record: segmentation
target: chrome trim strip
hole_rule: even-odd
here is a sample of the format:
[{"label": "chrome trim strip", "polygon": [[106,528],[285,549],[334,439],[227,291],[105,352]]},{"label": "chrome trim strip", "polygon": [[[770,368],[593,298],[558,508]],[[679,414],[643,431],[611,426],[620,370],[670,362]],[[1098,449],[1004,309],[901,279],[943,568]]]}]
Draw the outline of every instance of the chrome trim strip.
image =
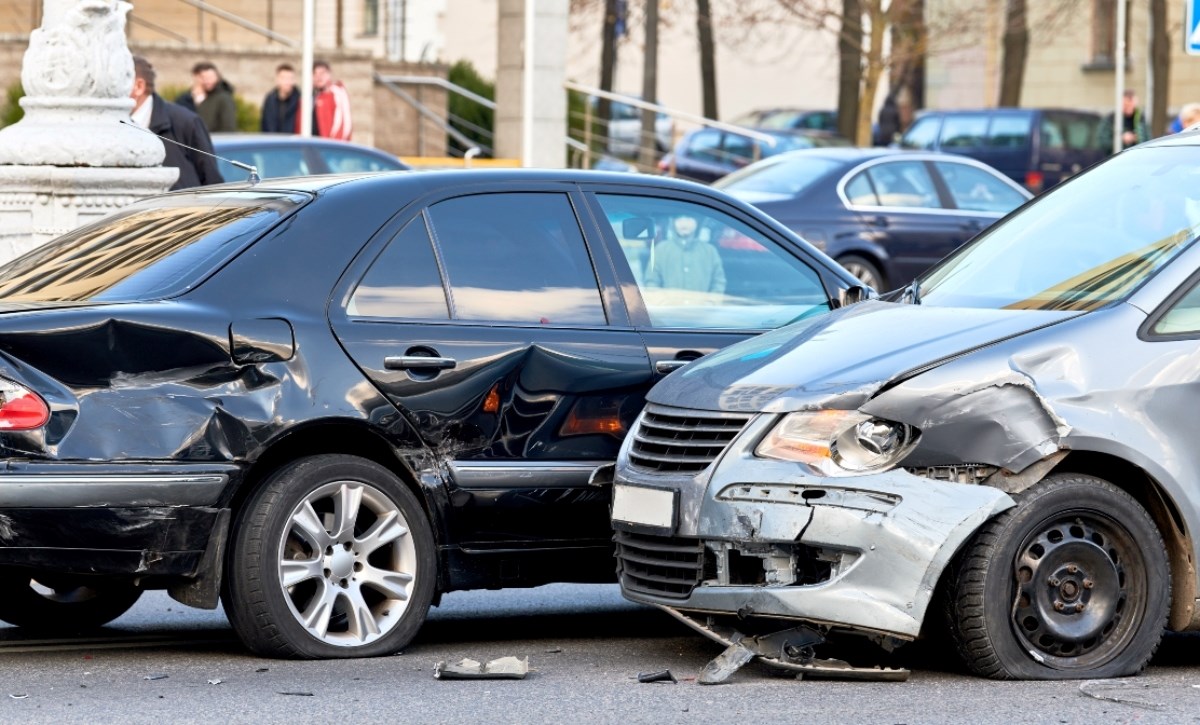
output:
[{"label": "chrome trim strip", "polygon": [[597,461],[546,461],[542,462],[488,461],[451,462],[450,467],[454,480],[461,489],[544,488],[563,488],[586,487],[596,469],[602,466],[611,465],[612,461],[601,460]]},{"label": "chrome trim strip", "polygon": [[208,506],[216,503],[229,480],[225,474],[169,475],[115,475],[109,474],[91,475],[82,474],[56,474],[42,475],[20,474],[10,475],[0,474],[0,508],[50,508],[101,507],[120,508],[154,506]]},{"label": "chrome trim strip", "polygon": [[872,212],[923,214],[939,214],[951,216],[961,216],[984,217],[1001,219],[1006,213],[923,207],[898,207],[859,205],[852,205],[844,190],[849,180],[858,173],[873,166],[888,162],[905,161],[921,161],[955,163],[975,167],[1002,181],[1023,195],[1027,201],[1033,198],[1029,191],[989,166],[966,156],[950,159],[942,155],[915,152],[910,154],[891,154],[874,158],[856,166],[842,176],[837,185],[836,191],[839,198],[848,210],[867,213]]}]

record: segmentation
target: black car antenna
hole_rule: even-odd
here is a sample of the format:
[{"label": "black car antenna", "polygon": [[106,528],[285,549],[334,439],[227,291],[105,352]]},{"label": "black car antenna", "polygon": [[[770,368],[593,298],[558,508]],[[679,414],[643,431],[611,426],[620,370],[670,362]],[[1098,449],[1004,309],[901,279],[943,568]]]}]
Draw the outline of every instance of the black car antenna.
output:
[{"label": "black car antenna", "polygon": [[256,166],[224,158],[213,153],[194,148],[176,141],[157,134],[150,130],[124,119],[119,119],[120,123],[132,127],[149,134],[155,136],[164,142],[168,142],[189,150],[206,155],[224,162],[250,173],[246,183],[253,185],[258,184],[261,180]]}]

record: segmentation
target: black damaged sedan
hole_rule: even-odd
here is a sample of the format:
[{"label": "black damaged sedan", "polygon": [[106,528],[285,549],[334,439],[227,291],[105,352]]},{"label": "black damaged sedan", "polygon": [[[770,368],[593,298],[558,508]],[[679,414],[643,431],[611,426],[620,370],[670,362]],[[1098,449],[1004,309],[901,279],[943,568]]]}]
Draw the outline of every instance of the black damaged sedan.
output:
[{"label": "black damaged sedan", "polygon": [[125,612],[145,589],[165,589],[186,605],[213,608],[221,596],[232,624],[251,650],[271,656],[335,657],[383,655],[407,644],[440,594],[451,590],[614,580],[606,486],[592,484],[592,472],[613,460],[652,383],[689,361],[761,331],[829,310],[865,294],[848,273],[756,210],[703,187],[669,180],[594,173],[508,171],[378,175],[285,180],[158,196],[56,240],[0,269],[0,619],[17,625],[61,629],[101,625]]}]

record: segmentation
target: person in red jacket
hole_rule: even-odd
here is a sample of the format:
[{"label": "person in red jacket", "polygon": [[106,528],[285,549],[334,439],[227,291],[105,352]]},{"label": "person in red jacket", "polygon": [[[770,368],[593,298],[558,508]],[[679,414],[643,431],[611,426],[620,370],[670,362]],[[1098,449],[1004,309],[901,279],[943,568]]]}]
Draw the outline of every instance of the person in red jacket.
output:
[{"label": "person in red jacket", "polygon": [[[341,82],[333,79],[329,63],[323,60],[316,60],[313,65],[313,83],[314,87],[313,106],[313,135],[328,138],[346,141],[351,139],[352,125],[349,97],[345,87]],[[297,114],[296,132],[300,133],[300,118]]]}]

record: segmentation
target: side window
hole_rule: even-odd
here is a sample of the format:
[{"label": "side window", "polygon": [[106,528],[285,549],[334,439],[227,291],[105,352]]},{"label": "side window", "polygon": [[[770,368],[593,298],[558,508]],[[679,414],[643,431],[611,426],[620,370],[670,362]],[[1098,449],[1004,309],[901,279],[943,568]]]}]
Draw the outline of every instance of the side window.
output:
[{"label": "side window", "polygon": [[319,155],[333,173],[371,172],[393,170],[397,169],[398,165],[376,156],[352,150],[329,148],[318,148]]},{"label": "side window", "polygon": [[718,131],[703,130],[694,134],[688,144],[687,155],[696,160],[712,163],[722,163],[721,140],[722,134]]},{"label": "side window", "polygon": [[872,182],[880,204],[884,207],[941,208],[940,199],[928,170],[923,162],[917,161],[882,162],[866,170]]},{"label": "side window", "polygon": [[957,209],[973,211],[1006,213],[1025,202],[1025,197],[1003,181],[984,170],[967,164],[939,161],[934,164],[944,180]]},{"label": "side window", "polygon": [[1019,149],[1029,146],[1032,133],[1032,117],[1028,114],[1001,114],[993,117],[988,133],[987,144],[988,148]]},{"label": "side window", "polygon": [[424,217],[418,216],[393,238],[372,264],[352,294],[347,310],[349,316],[445,320],[450,318],[441,278]]},{"label": "side window", "polygon": [[942,129],[940,140],[940,149],[971,148],[982,147],[987,134],[988,120],[987,115],[948,115],[945,119]]},{"label": "side window", "polygon": [[[736,165],[745,165],[753,161],[755,151],[754,147],[756,142],[749,137],[726,133],[723,142],[723,157],[724,163]],[[764,154],[760,153],[760,158]]]},{"label": "side window", "polygon": [[935,116],[931,116],[918,119],[904,135],[900,143],[902,148],[929,150],[934,148],[942,118]]},{"label": "side window", "polygon": [[616,195],[596,196],[632,270],[654,327],[681,329],[770,329],[829,309],[829,302],[819,275],[804,262],[763,235],[730,216],[706,206],[673,199]]},{"label": "side window", "polygon": [[428,211],[451,292],[452,312],[456,320],[509,322],[527,324],[602,325],[607,323],[595,274],[570,199],[562,193],[495,193],[459,197],[434,204]]},{"label": "side window", "polygon": [[[305,158],[303,149],[298,146],[283,146],[260,149],[217,150],[220,155],[256,167],[261,178],[271,178],[308,175],[312,172]],[[248,173],[223,161],[219,161],[218,166],[223,178],[232,182],[245,181]]]},{"label": "side window", "polygon": [[1152,329],[1153,334],[1166,336],[1173,335],[1191,335],[1200,334],[1200,285],[1193,288],[1180,299],[1165,313],[1161,316]]},{"label": "side window", "polygon": [[844,190],[849,203],[853,206],[879,206],[879,201],[868,177],[866,171],[857,174],[846,184]]},{"label": "side window", "polygon": [[[1067,148],[1073,150],[1094,150],[1104,145],[1102,140],[1097,139],[1099,120],[1097,116],[1049,112],[1044,115],[1042,125],[1044,138],[1047,134],[1053,136],[1055,148]],[[1106,139],[1110,144],[1112,139]],[[1042,145],[1047,145],[1044,139]]]}]

